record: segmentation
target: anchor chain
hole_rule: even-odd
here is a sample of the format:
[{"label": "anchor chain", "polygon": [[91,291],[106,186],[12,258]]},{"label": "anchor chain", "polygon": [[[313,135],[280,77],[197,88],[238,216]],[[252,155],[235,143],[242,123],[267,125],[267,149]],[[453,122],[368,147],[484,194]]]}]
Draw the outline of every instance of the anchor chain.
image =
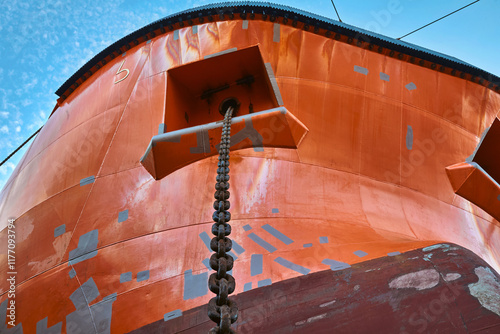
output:
[{"label": "anchor chain", "polygon": [[231,105],[227,110],[224,117],[221,141],[219,152],[218,164],[215,188],[215,201],[213,207],[215,211],[212,217],[215,223],[212,226],[212,232],[215,237],[211,239],[210,247],[215,252],[210,259],[210,267],[217,272],[211,274],[208,281],[209,290],[218,295],[209,301],[208,308],[208,317],[218,325],[210,330],[209,334],[220,334],[237,333],[229,327],[236,321],[238,316],[238,309],[236,303],[227,296],[235,291],[235,280],[233,276],[228,273],[233,267],[234,260],[232,256],[226,253],[232,249],[232,242],[228,237],[231,232],[231,227],[228,223],[231,217],[229,210],[231,204],[228,200],[230,196],[229,189],[229,158],[231,122],[234,109]]}]

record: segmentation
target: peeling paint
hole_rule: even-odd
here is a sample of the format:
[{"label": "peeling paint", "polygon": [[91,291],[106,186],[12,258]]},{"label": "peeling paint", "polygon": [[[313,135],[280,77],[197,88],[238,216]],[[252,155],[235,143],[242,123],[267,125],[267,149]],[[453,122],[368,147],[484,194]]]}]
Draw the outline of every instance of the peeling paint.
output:
[{"label": "peeling paint", "polygon": [[439,273],[434,269],[427,269],[407,274],[401,276],[392,280],[389,284],[389,287],[395,289],[410,288],[414,288],[418,290],[423,290],[431,288],[435,286],[439,283]]},{"label": "peeling paint", "polygon": [[447,275],[443,278],[448,282],[453,281],[461,277],[461,275],[457,273],[448,273],[450,274],[445,274]]},{"label": "peeling paint", "polygon": [[337,301],[335,300],[325,303],[321,304],[320,306],[321,308],[326,307],[332,305]]},{"label": "peeling paint", "polygon": [[426,254],[423,258],[423,260],[427,261],[431,261],[429,260],[431,259],[433,255],[431,252],[430,254]]},{"label": "peeling paint", "polygon": [[427,252],[437,249],[442,248],[447,250],[451,247],[447,244],[438,244],[430,246],[429,246],[422,249],[422,251]]},{"label": "peeling paint", "polygon": [[320,315],[312,317],[311,317],[306,320],[304,320],[300,321],[295,324],[296,326],[300,326],[306,323],[311,323],[318,320],[323,319],[326,317],[327,313],[325,313]]},{"label": "peeling paint", "polygon": [[474,283],[468,285],[471,295],[477,298],[483,307],[500,316],[500,283],[497,278],[489,268],[483,267],[479,267],[474,269],[475,274],[477,275],[479,279],[478,282]]},{"label": "peeling paint", "polygon": [[422,251],[426,252],[430,252],[432,250],[438,249],[446,245],[442,244],[436,244],[438,245],[433,245],[428,247],[422,248]]}]

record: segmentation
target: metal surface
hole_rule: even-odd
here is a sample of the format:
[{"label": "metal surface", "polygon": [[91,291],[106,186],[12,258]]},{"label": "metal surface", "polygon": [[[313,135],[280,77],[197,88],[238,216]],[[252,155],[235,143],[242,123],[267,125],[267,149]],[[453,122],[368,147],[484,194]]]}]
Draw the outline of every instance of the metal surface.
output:
[{"label": "metal surface", "polygon": [[[240,306],[241,320],[236,323],[235,329],[240,333],[343,333],[361,334],[370,333],[399,333],[403,334],[424,333],[471,333],[494,334],[500,331],[500,316],[499,297],[494,295],[500,291],[500,276],[482,260],[466,249],[454,244],[438,244],[429,247],[356,264],[346,269],[329,269],[306,276],[300,276],[258,289],[238,294],[235,298]],[[205,307],[198,307],[185,312],[183,316],[168,322],[158,321],[131,332],[131,334],[162,333],[205,333],[211,324],[204,317]],[[488,292],[492,298],[487,298]]]},{"label": "metal surface", "polygon": [[318,28],[317,33],[321,32],[327,36],[340,35],[350,38],[352,43],[353,39],[378,47],[397,51],[409,56],[419,58],[425,61],[442,65],[470,74],[474,79],[477,77],[494,84],[499,89],[500,78],[456,58],[415,45],[385,36],[324,17],[286,6],[268,2],[237,1],[221,4],[210,4],[171,15],[150,24],[128,35],[113,44],[98,54],[80,69],[57,90],[56,94],[64,98],[68,96],[84,81],[91,76],[103,66],[123,52],[128,50],[139,41],[144,42],[160,34],[165,33],[166,29],[173,31],[174,40],[178,40],[179,29],[189,25],[203,24],[205,22],[224,21],[228,19],[232,20],[236,17],[245,20],[249,15],[251,19],[259,18],[264,20],[277,21],[281,24],[287,24],[294,27],[301,26],[305,29]]},{"label": "metal surface", "polygon": [[[215,153],[222,130],[218,127],[206,146],[199,145],[196,135],[181,133],[176,153],[179,157],[201,155],[156,180],[140,161],[162,123],[167,135],[196,126],[203,127],[220,119],[219,102],[234,95],[242,104],[238,116],[252,119],[232,123],[231,144],[239,139],[247,148],[231,147],[231,239],[242,247],[230,250],[236,264],[231,275],[238,281],[234,298],[245,290],[258,296],[267,287],[271,293],[279,282],[299,277],[307,281],[316,271],[353,267],[359,263],[444,242],[454,243],[473,251],[496,271],[500,270],[500,223],[488,212],[456,193],[445,168],[465,161],[475,150],[482,135],[500,114],[500,95],[483,82],[431,67],[427,59],[423,66],[385,50],[381,53],[342,36],[317,34],[292,15],[284,25],[281,17],[247,12],[246,19],[225,14],[224,19],[199,22],[196,10],[188,13],[198,29],[174,23],[179,38],[168,28],[145,41],[110,59],[77,87],[58,106],[27,151],[0,194],[0,277],[7,277],[7,221],[16,217],[16,282],[17,332],[36,333],[37,327],[52,330],[62,324],[62,333],[73,333],[79,325],[82,332],[96,332],[97,321],[92,314],[101,313],[105,333],[126,333],[167,318],[166,325],[209,301],[207,261],[212,251],[203,238],[211,233],[213,180],[217,167],[217,156],[198,152],[208,147]],[[226,65],[232,69],[246,68],[238,52],[253,56],[255,83],[248,87],[240,84],[215,94],[210,108],[199,98],[210,83],[224,80],[201,62],[229,60]],[[200,96],[189,95],[201,108],[182,109],[181,86],[169,85],[178,78],[183,85],[191,80]],[[92,280],[99,292],[95,300],[77,303],[81,313],[69,297]],[[479,182],[466,186],[485,197],[497,209],[500,201],[487,190],[480,174]],[[281,143],[256,148],[247,136],[254,129],[265,143]],[[0,279],[0,306],[8,299],[9,283]],[[268,75],[270,66],[283,103],[279,107]],[[205,60],[205,56],[234,48],[238,51]],[[154,157],[168,165],[176,154]],[[280,23],[279,43],[274,41],[276,23]],[[412,130],[411,150],[407,144],[408,125]],[[355,65],[369,70],[366,75],[355,71]],[[253,254],[262,254],[260,262],[251,263]],[[266,112],[276,107],[274,122]],[[244,325],[243,311],[235,325]],[[380,76],[381,71],[391,77],[388,82]],[[476,304],[480,315],[487,307]],[[387,308],[390,317],[399,311]],[[366,306],[365,300],[356,300],[357,305]],[[250,114],[250,96],[255,112]],[[174,76],[191,72],[196,76]],[[238,73],[231,83],[245,75]]]}]

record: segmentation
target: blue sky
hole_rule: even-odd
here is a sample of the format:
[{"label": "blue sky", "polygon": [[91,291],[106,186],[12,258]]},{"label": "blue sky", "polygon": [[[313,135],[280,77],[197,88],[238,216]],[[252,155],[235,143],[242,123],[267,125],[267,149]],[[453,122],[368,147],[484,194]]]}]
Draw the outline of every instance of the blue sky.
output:
[{"label": "blue sky", "polygon": [[[56,102],[55,92],[60,85],[85,63],[103,49],[125,35],[157,19],[186,9],[219,1],[192,0],[184,1],[165,0],[161,1],[111,0],[68,1],[62,0],[2,0],[0,4],[0,160],[2,160],[35,131],[45,123]],[[500,27],[497,16],[500,11],[500,0],[482,0],[472,6],[402,40],[456,57],[492,73],[500,76],[500,65],[498,61]],[[368,0],[361,1],[346,0],[334,0],[343,22],[391,37],[397,38],[456,9],[473,1],[471,0]],[[302,1],[286,0],[279,3],[336,19],[336,15],[330,0]],[[28,145],[0,168],[0,188],[2,188],[27,148]]]}]

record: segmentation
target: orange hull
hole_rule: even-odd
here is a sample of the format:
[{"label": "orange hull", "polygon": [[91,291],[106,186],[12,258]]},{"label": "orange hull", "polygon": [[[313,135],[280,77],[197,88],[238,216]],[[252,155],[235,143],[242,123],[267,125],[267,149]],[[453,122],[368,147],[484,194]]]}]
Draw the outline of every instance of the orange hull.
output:
[{"label": "orange hull", "polygon": [[[37,324],[72,334],[77,327],[93,332],[101,316],[102,332],[125,333],[203,305],[212,297],[206,286],[209,273],[204,261],[211,255],[205,243],[210,239],[212,208],[217,161],[216,152],[220,130],[218,106],[226,97],[235,97],[242,103],[231,133],[242,132],[231,152],[231,208],[235,261],[236,294],[271,283],[328,269],[325,258],[349,265],[429,246],[438,242],[452,242],[473,251],[498,272],[500,265],[499,187],[491,169],[479,168],[467,158],[474,153],[483,132],[499,118],[500,96],[489,82],[454,68],[414,57],[405,50],[380,47],[341,33],[331,33],[278,15],[273,19],[258,13],[253,19],[214,15],[211,20],[186,19],[168,29],[158,26],[112,53],[99,55],[99,63],[65,86],[55,110],[17,167],[0,196],[1,245],[8,245],[7,219],[16,218],[16,321],[25,333],[37,333]],[[203,93],[249,74],[255,78],[253,85],[232,85],[202,100]],[[8,300],[9,285],[4,278],[0,283],[0,303]],[[8,257],[2,247],[0,277],[6,277]],[[229,76],[243,66],[246,71]],[[485,137],[494,139],[493,129]],[[262,263],[252,256],[261,254]]]}]

